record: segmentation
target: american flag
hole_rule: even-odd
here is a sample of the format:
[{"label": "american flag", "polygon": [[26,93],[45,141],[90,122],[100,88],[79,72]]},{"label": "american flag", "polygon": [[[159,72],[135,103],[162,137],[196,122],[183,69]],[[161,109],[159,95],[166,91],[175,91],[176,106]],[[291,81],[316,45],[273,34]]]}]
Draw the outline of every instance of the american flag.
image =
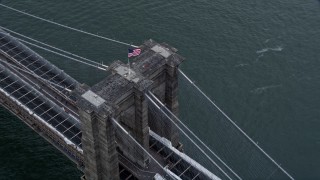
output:
[{"label": "american flag", "polygon": [[141,53],[141,49],[139,48],[135,49],[128,49],[128,56],[129,58],[133,56],[137,56]]}]

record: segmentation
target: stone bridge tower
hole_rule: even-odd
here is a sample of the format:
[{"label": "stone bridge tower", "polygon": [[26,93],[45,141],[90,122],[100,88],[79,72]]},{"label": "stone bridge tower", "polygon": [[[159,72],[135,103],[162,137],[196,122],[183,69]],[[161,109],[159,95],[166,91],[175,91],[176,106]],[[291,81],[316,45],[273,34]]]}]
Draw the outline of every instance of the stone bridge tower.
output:
[{"label": "stone bridge tower", "polygon": [[149,162],[149,158],[143,151],[139,149],[135,143],[123,137],[120,132],[116,131],[111,122],[111,118],[116,119],[144,148],[149,149],[149,128],[159,135],[165,137],[171,141],[173,146],[180,148],[178,132],[172,125],[163,126],[159,121],[148,112],[148,102],[144,95],[148,91],[152,91],[174,114],[178,115],[178,67],[183,60],[182,57],[176,54],[177,50],[165,44],[161,44],[157,43],[152,40],[148,40],[141,46],[142,52],[131,64],[129,69],[127,64],[117,61],[109,67],[113,74],[91,88],[85,85],[77,88],[76,95],[79,99],[78,104],[81,124],[82,136],[82,146],[84,155],[85,175],[86,179],[109,180],[115,180],[119,179],[119,160],[118,153],[120,153],[131,161],[143,168],[147,166]]}]

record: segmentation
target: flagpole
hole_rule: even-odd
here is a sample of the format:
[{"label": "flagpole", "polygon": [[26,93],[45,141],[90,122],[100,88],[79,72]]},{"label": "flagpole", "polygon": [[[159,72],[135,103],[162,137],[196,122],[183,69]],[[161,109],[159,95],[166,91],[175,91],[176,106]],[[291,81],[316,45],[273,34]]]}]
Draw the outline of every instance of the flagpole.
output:
[{"label": "flagpole", "polygon": [[129,67],[128,71],[128,75],[130,75],[130,65],[129,56],[128,58],[128,67]]},{"label": "flagpole", "polygon": [[[129,56],[128,57],[128,67],[129,67],[128,71],[128,75],[130,75],[131,71],[130,69],[130,65]],[[132,43],[131,41],[129,49],[130,48],[133,46],[131,45]]]}]

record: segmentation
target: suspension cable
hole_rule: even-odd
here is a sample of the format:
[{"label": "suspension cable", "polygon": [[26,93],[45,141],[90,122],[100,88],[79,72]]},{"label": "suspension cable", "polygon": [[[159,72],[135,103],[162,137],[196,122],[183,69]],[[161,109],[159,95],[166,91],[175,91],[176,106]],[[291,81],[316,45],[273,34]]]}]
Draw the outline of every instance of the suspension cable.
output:
[{"label": "suspension cable", "polygon": [[65,25],[59,23],[43,18],[28,13],[11,7],[5,5],[1,3],[0,2],[0,6],[14,11],[31,17],[47,22],[61,27],[82,33],[93,36],[97,38],[98,38],[110,41],[116,43],[120,44],[137,48],[138,46],[131,44],[120,41],[106,37],[95,34],[88,32],[75,28]]},{"label": "suspension cable", "polygon": [[205,152],[204,151],[198,144],[194,142],[194,140],[190,138],[190,136],[177,125],[168,114],[164,112],[162,108],[158,106],[156,102],[153,101],[151,97],[147,94],[145,94],[145,95],[150,102],[166,116],[171,122],[172,123],[189,139],[205,156],[210,160],[212,164],[216,166],[228,179],[232,180],[232,179],[218,164]]},{"label": "suspension cable", "polygon": [[57,55],[67,58],[80,63],[93,67],[97,68],[104,71],[106,71],[108,70],[99,66],[88,63],[80,60],[57,52],[46,48],[32,43],[22,39],[18,38],[15,39],[18,39],[20,41],[36,47],[46,51],[48,51]]},{"label": "suspension cable", "polygon": [[178,69],[178,70],[181,74],[182,75],[199,91],[210,103],[224,116],[225,116],[228,121],[235,127],[256,147],[272,162],[284,173],[291,179],[294,179],[291,175],[282,168],[274,159],[270,156],[258,145],[241,129],[238,125],[234,123],[234,121],[219,108],[204,92],[192,81],[181,71],[183,70]]},{"label": "suspension cable", "polygon": [[203,141],[188,128],[178,117],[174,114],[160,101],[152,92],[148,91],[149,94],[162,106],[165,110],[169,112],[170,115],[176,119],[178,123],[179,123],[192,135],[209,151],[218,159],[221,163],[235,175],[238,179],[242,179],[239,175],[230,168],[224,161],[209,148]]},{"label": "suspension cable", "polygon": [[162,166],[146,149],[131,136],[129,132],[122,127],[114,118],[111,118],[112,122],[113,125],[117,128],[118,128],[131,138],[131,140],[132,140],[147,154],[159,167],[163,169],[163,171],[167,173],[171,178],[175,179],[171,174],[167,172],[167,169]]},{"label": "suspension cable", "polygon": [[10,63],[5,61],[1,59],[0,60],[0,61],[17,70],[23,71],[24,72],[28,74],[33,76],[34,77],[42,80],[50,84],[63,89],[68,91],[69,92],[73,91],[69,89],[53,82],[47,80],[43,78],[32,72],[30,72],[26,70],[11,64]]},{"label": "suspension cable", "polygon": [[15,34],[30,40],[40,44],[51,48],[64,53],[79,58],[83,60],[88,61],[95,64],[103,66],[107,68],[109,67],[105,65],[104,65],[89,59],[72,53],[58,48],[53,46],[37,40],[27,36],[14,31],[9,29],[2,26],[0,26],[0,29],[3,29],[7,31]]}]

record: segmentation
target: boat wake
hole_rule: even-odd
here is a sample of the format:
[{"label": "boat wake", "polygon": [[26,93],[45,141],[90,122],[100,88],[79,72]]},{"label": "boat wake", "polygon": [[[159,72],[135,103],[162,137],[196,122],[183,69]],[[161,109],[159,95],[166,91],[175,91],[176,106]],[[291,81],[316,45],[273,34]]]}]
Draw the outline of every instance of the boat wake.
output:
[{"label": "boat wake", "polygon": [[276,85],[272,85],[261,87],[255,89],[250,91],[251,93],[256,94],[260,94],[267,91],[267,90],[275,88],[278,88],[282,86],[283,85],[280,84]]},{"label": "boat wake", "polygon": [[235,67],[241,67],[248,66],[250,65],[246,63],[242,63],[234,66]]},{"label": "boat wake", "polygon": [[256,51],[257,54],[261,54],[269,51],[282,51],[283,49],[283,47],[281,46],[277,46],[279,47],[271,48],[266,48]]}]

